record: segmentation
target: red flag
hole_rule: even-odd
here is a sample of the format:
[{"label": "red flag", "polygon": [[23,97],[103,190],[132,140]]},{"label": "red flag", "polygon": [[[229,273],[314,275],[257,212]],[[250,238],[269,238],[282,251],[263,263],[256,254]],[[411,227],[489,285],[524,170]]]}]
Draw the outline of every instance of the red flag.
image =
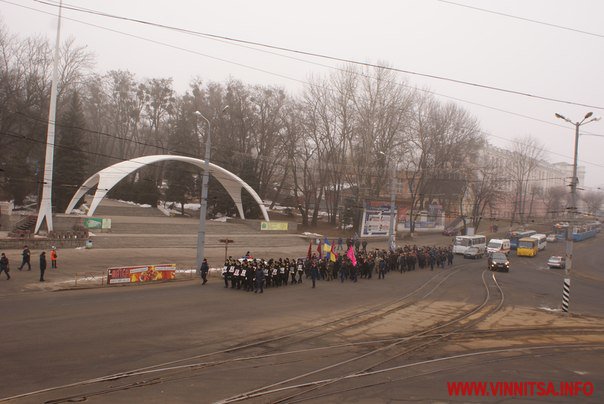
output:
[{"label": "red flag", "polygon": [[308,250],[307,255],[307,259],[311,260],[312,249],[311,251],[312,247],[312,241],[310,241]]},{"label": "red flag", "polygon": [[323,258],[322,257],[321,244],[320,240],[317,247],[317,251],[319,254],[319,259]]},{"label": "red flag", "polygon": [[356,267],[357,263],[356,256],[355,258],[354,250],[352,246],[350,246],[347,253],[347,256],[351,261],[354,267]]}]

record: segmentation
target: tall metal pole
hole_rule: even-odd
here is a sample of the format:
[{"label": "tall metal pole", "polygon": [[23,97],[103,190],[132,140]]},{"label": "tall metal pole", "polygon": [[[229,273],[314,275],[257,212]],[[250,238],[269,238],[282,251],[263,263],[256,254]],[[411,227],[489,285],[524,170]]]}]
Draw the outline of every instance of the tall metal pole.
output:
[{"label": "tall metal pole", "polygon": [[204,170],[202,180],[201,190],[200,213],[199,225],[198,230],[197,247],[196,270],[199,271],[204,258],[206,224],[207,204],[208,187],[210,162],[211,138],[211,126],[209,120],[198,111],[195,111],[195,115],[203,119],[207,124],[208,128],[205,146],[205,153]]},{"label": "tall metal pole", "polygon": [[568,122],[575,126],[574,156],[573,159],[573,170],[571,182],[571,205],[569,208],[569,224],[567,228],[566,239],[566,252],[565,275],[563,289],[562,310],[569,314],[571,275],[573,267],[573,248],[574,246],[573,231],[576,224],[576,215],[577,211],[576,194],[578,178],[577,177],[578,153],[579,129],[581,125],[598,120],[600,118],[593,118],[586,122],[593,114],[589,111],[582,120],[578,122],[574,122],[561,115],[556,113],[555,116]]},{"label": "tall metal pole", "polygon": [[60,34],[62,10],[62,0],[59,2],[59,9],[53,66],[51,86],[50,101],[48,119],[46,146],[44,170],[42,196],[40,202],[38,214],[34,232],[37,233],[45,219],[47,227],[49,233],[53,231],[52,208],[52,193],[54,157],[55,131],[57,95],[58,67],[60,53]]},{"label": "tall metal pole", "polygon": [[396,247],[396,208],[395,204],[396,200],[396,167],[394,163],[391,158],[392,167],[391,180],[391,190],[390,213],[390,217],[389,240],[389,247],[391,251],[395,251]]},{"label": "tall metal pole", "polygon": [[571,272],[573,265],[573,250],[574,246],[573,231],[575,225],[577,208],[576,203],[577,173],[577,166],[579,131],[580,123],[576,121],[575,126],[574,159],[573,160],[573,170],[571,182],[571,194],[570,221],[567,228],[566,241],[566,253],[565,276],[563,286],[563,293],[562,310],[567,313],[569,312],[571,276]]}]

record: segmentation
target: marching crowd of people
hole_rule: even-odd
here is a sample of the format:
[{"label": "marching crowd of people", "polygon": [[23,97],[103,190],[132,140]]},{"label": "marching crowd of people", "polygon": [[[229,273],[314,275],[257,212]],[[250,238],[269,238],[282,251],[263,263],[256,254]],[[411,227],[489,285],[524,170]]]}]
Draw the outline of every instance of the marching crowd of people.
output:
[{"label": "marching crowd of people", "polygon": [[428,268],[444,268],[453,264],[454,255],[451,247],[444,247],[407,245],[400,247],[393,251],[377,250],[368,251],[365,243],[361,249],[357,246],[349,245],[346,253],[336,254],[332,252],[323,257],[319,256],[315,253],[305,258],[272,258],[268,259],[254,258],[248,254],[241,258],[237,259],[230,257],[225,261],[222,270],[222,276],[225,288],[235,289],[258,293],[263,293],[265,288],[276,288],[302,284],[305,280],[309,280],[315,289],[318,280],[329,281],[334,280],[356,282],[360,279],[370,279],[375,276],[382,280],[389,272],[405,272]]},{"label": "marching crowd of people", "polygon": [[[309,252],[306,258],[279,258],[261,259],[252,257],[248,252],[244,257],[237,259],[230,257],[226,260],[222,269],[222,276],[225,288],[235,289],[262,294],[265,288],[274,288],[301,284],[308,279],[315,289],[318,280],[327,281],[334,280],[356,282],[360,279],[370,279],[375,275],[380,279],[384,279],[387,273],[396,271],[402,273],[427,268],[444,268],[453,264],[454,255],[451,247],[405,245],[392,251],[380,250],[367,250],[367,242],[349,239],[346,243],[347,250],[341,246],[343,240],[339,239],[336,250],[340,254],[331,251],[322,256],[319,243],[318,254]],[[31,252],[27,246],[23,247],[21,264],[17,269],[21,272],[25,267],[31,271]],[[0,255],[0,274],[5,273],[7,280],[11,278],[9,261],[4,252]],[[44,282],[44,276],[47,265],[45,252],[41,251],[39,258],[40,281]],[[205,258],[199,270],[204,284],[206,284],[209,266]],[[57,250],[53,246],[50,253],[51,268],[57,268]]]}]

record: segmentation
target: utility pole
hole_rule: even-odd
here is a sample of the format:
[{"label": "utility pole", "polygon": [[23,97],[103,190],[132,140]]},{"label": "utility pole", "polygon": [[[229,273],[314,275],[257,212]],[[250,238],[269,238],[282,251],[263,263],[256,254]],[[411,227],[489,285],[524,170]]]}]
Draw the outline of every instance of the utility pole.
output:
[{"label": "utility pole", "polygon": [[208,128],[206,137],[205,148],[205,156],[203,174],[201,188],[200,211],[200,216],[198,230],[197,246],[196,269],[197,272],[200,268],[204,258],[205,240],[206,219],[207,207],[207,198],[208,192],[210,152],[211,148],[211,126],[209,120],[198,111],[195,111],[195,115],[202,119],[206,122]]},{"label": "utility pole", "polygon": [[556,118],[562,119],[570,123],[575,126],[574,152],[573,167],[573,171],[571,181],[571,206],[567,208],[570,214],[570,220],[566,235],[566,252],[565,275],[563,288],[562,311],[569,313],[571,274],[573,266],[573,247],[574,242],[573,235],[573,231],[576,224],[577,202],[576,193],[578,180],[577,175],[579,131],[580,126],[595,121],[599,120],[599,118],[592,118],[593,112],[588,112],[582,120],[578,122],[574,122],[557,113],[555,114]]},{"label": "utility pole", "polygon": [[[200,210],[200,219],[198,229],[197,247],[196,268],[198,272],[204,259],[205,247],[206,219],[207,209],[208,184],[209,180],[211,148],[211,125],[209,120],[199,111],[195,111],[194,114],[206,122],[208,128],[205,145],[205,155],[201,189]],[[230,107],[227,105],[220,111],[223,113]],[[196,129],[199,136],[199,132],[198,126]]]},{"label": "utility pole", "polygon": [[391,171],[390,186],[390,191],[391,195],[390,200],[390,212],[389,235],[389,247],[390,251],[394,251],[396,247],[396,208],[395,204],[396,200],[396,165],[393,159],[388,155],[381,151],[379,153],[383,155],[392,165]]},{"label": "utility pole", "polygon": [[389,249],[393,252],[396,248],[396,208],[395,204],[396,200],[396,167],[393,161],[391,161],[392,165],[391,180],[391,194],[390,209],[389,244]]}]

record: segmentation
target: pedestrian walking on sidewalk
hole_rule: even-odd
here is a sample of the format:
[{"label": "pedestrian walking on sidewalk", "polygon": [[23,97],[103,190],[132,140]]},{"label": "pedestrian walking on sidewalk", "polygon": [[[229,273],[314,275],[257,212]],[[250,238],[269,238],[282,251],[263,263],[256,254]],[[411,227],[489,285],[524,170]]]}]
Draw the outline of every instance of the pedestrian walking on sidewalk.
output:
[{"label": "pedestrian walking on sidewalk", "polygon": [[39,260],[40,274],[40,282],[44,282],[44,275],[47,265],[46,256],[44,251],[41,252]]},{"label": "pedestrian walking on sidewalk", "polygon": [[204,258],[200,268],[200,272],[202,280],[203,280],[202,285],[205,285],[207,282],[207,277],[209,270],[209,266],[206,258]]},{"label": "pedestrian walking on sidewalk", "polygon": [[54,247],[53,245],[50,254],[51,264],[51,268],[53,269],[57,269],[57,253],[55,245]]},{"label": "pedestrian walking on sidewalk", "polygon": [[31,271],[30,256],[31,254],[29,249],[27,245],[25,245],[22,254],[22,262],[18,269],[20,272],[22,269],[26,263],[28,267],[28,271]]},{"label": "pedestrian walking on sidewalk", "polygon": [[9,261],[5,254],[6,253],[1,253],[0,260],[0,273],[5,272],[8,281],[11,278],[9,272],[10,271],[9,266]]}]

